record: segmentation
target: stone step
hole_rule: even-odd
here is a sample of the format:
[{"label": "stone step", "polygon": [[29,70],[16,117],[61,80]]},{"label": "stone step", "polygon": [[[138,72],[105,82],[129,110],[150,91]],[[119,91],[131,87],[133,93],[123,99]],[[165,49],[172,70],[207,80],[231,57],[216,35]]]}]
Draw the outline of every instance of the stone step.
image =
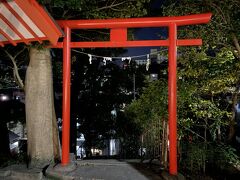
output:
[{"label": "stone step", "polygon": [[0,170],[0,179],[7,180],[40,180],[44,179],[44,177],[41,169],[28,169],[24,166],[18,165],[14,165],[12,166],[11,166],[4,168]]},{"label": "stone step", "polygon": [[45,177],[43,177],[43,173],[41,172],[36,172],[32,171],[26,172],[15,171],[11,171],[11,177],[15,179],[13,180],[41,180]]}]

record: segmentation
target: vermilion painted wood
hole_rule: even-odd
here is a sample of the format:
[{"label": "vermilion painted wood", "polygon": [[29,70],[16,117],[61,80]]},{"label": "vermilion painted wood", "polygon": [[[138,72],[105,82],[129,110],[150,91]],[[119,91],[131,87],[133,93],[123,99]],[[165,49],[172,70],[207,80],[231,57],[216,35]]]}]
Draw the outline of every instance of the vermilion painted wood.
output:
[{"label": "vermilion painted wood", "polygon": [[0,28],[0,32],[12,45],[16,46],[17,44],[12,38],[1,29]]},{"label": "vermilion painted wood", "polygon": [[69,27],[65,27],[64,30],[65,35],[64,39],[63,58],[63,107],[62,114],[63,118],[62,129],[62,165],[67,165],[69,162],[69,155],[70,135],[70,94],[71,74],[71,49],[70,45],[71,37],[71,30]]},{"label": "vermilion painted wood", "polygon": [[[19,6],[28,16],[37,26],[42,32],[49,40],[52,44],[56,44],[60,35],[59,35],[58,31],[60,31],[55,27],[50,24],[52,23],[49,23],[50,19],[50,17],[49,16],[45,16],[45,11],[43,14],[42,7],[40,6],[34,6],[37,4],[33,1],[30,3],[26,3],[25,1],[21,0],[15,0],[15,1]],[[38,10],[35,10],[36,9]]]},{"label": "vermilion painted wood", "polygon": [[202,45],[202,39],[178,39],[180,40],[176,40],[177,46],[197,46]]},{"label": "vermilion painted wood", "polygon": [[176,44],[177,36],[177,26],[174,22],[169,25],[169,39],[168,60],[169,58],[168,65],[169,69],[168,76],[168,102],[169,122],[169,170],[170,174],[175,175],[177,175],[177,77],[177,42]]},{"label": "vermilion painted wood", "polygon": [[[64,58],[64,65],[69,67],[64,69],[64,81],[68,82],[71,74],[69,66],[71,65],[70,56],[70,48],[76,48],[111,47],[155,46],[168,46],[169,48],[168,52],[169,56],[169,73],[168,77],[169,101],[168,109],[169,115],[169,141],[170,145],[169,164],[169,170],[170,174],[175,175],[177,174],[177,46],[198,45],[202,44],[202,39],[189,39],[177,40],[177,27],[185,25],[207,23],[210,21],[211,16],[210,12],[205,14],[191,15],[186,16],[155,18],[141,18],[119,19],[95,20],[62,20],[58,21],[59,25],[64,28],[77,29],[110,29],[110,41],[104,42],[69,42],[69,37],[65,37],[64,43],[57,43],[56,48],[63,48],[65,53]],[[161,27],[166,25],[169,29],[169,36],[168,40],[159,40],[127,41],[127,33],[124,29],[128,28],[155,27]],[[63,157],[62,164],[64,165],[69,163],[69,148],[69,144],[64,143],[63,148],[64,149],[62,157]],[[68,100],[70,108],[70,83],[64,83],[64,89],[63,95],[67,100],[62,103],[68,104]],[[63,124],[66,123],[66,128],[69,128],[70,116],[70,111],[65,104],[62,112],[66,112],[63,118]],[[69,130],[66,129],[63,134],[63,138],[69,138]],[[66,36],[70,36],[67,32]]]},{"label": "vermilion painted wood", "polygon": [[1,14],[0,13],[0,18],[15,32],[21,39],[25,44],[29,44],[29,41],[23,37],[23,35],[18,31],[16,27],[15,27]]},{"label": "vermilion painted wood", "polygon": [[[39,5],[36,1],[37,0],[29,0],[37,9],[48,23],[48,24],[51,28],[57,35],[58,37],[62,37],[62,33],[60,27],[57,26],[59,25],[54,23],[54,19],[52,19],[52,17],[48,14],[47,10],[43,9],[43,7]],[[53,44],[57,44],[55,43],[58,39],[56,40],[52,40],[54,41]],[[21,0],[16,0],[19,1]]]},{"label": "vermilion painted wood", "polygon": [[[98,48],[117,47],[140,47],[159,46],[169,46],[169,40],[146,40],[140,41],[128,41],[116,42],[112,41],[112,42],[107,41],[97,42],[71,42],[70,44],[71,48]],[[185,39],[181,40],[177,40],[177,45],[180,46],[198,45],[202,45],[202,40],[200,39]],[[63,48],[63,44],[64,43],[60,42],[55,45],[57,46],[52,46],[50,47],[57,48]]]},{"label": "vermilion painted wood", "polygon": [[57,23],[62,27],[68,26],[69,28],[74,29],[102,29],[123,28],[133,28],[154,27],[158,27],[169,26],[169,23],[174,23],[178,26],[188,25],[195,24],[200,24],[209,22],[211,15],[211,13],[207,13],[205,14],[201,14],[184,16],[170,17],[166,17],[144,18],[136,18],[120,19],[122,18],[117,19],[113,19],[91,20],[58,20]]},{"label": "vermilion painted wood", "polygon": [[[30,33],[35,38],[31,38],[31,42],[32,41],[37,41],[41,43],[43,43],[41,39],[48,40],[53,44],[57,43],[59,37],[62,37],[62,33],[60,28],[59,28],[57,24],[54,24],[54,22],[49,15],[36,1],[37,0],[13,0],[24,12],[33,22],[41,31],[44,35],[45,37],[38,36],[31,28],[14,9],[10,6],[6,0],[1,0],[0,3],[8,9],[18,20]],[[12,41],[1,42],[2,45],[6,44],[10,42],[14,45],[19,42],[23,42],[27,44],[30,42],[29,38],[24,38],[24,36],[17,29],[17,27],[13,27],[13,25],[3,17],[4,18],[0,18],[11,27],[11,29],[22,39],[12,43]]]},{"label": "vermilion painted wood", "polygon": [[110,41],[113,42],[126,42],[127,40],[127,28],[122,28],[124,29],[110,29]]},{"label": "vermilion painted wood", "polygon": [[37,40],[39,43],[43,43],[42,42],[36,34],[28,25],[12,8],[6,1],[7,0],[1,0],[2,2],[11,13],[15,16],[26,29],[34,36],[36,42]]},{"label": "vermilion painted wood", "polygon": [[[46,37],[42,38],[39,38],[39,39],[41,42],[44,41],[49,39]],[[30,38],[26,40],[30,41],[28,42],[36,41],[36,38]],[[22,43],[23,42],[20,38],[20,40],[14,40],[14,42],[18,44],[18,43]],[[2,41],[1,43],[4,45],[9,44],[9,42],[7,41]]]}]

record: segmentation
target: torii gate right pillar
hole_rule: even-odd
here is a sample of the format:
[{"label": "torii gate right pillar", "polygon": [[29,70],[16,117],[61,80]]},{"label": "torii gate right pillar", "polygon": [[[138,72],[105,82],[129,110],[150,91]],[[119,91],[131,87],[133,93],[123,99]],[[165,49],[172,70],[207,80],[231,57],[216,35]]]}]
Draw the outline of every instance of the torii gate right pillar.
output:
[{"label": "torii gate right pillar", "polygon": [[168,69],[168,99],[168,103],[169,123],[169,172],[170,174],[175,175],[177,174],[177,26],[174,22],[169,25],[169,37],[168,58],[168,64],[169,62]]}]

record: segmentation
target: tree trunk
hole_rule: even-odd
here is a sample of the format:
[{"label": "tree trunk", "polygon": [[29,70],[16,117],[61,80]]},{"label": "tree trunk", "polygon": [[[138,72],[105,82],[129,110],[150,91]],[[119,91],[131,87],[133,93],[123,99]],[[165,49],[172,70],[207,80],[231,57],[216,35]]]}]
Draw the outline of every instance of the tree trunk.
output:
[{"label": "tree trunk", "polygon": [[227,139],[229,143],[231,143],[234,137],[235,133],[236,120],[235,117],[236,119],[235,115],[236,117],[235,107],[237,103],[237,100],[238,94],[236,91],[232,96],[232,116],[229,123],[229,128],[228,139]]},{"label": "tree trunk", "polygon": [[162,161],[162,165],[164,169],[167,169],[168,163],[167,164],[168,150],[168,122],[164,119],[163,118],[162,125],[162,155],[161,153],[162,158],[161,156]]},{"label": "tree trunk", "polygon": [[234,52],[236,51],[233,51],[233,54],[237,54],[237,58],[240,59],[240,47],[238,39],[235,33],[232,33],[232,35],[233,43],[237,51],[237,53]]},{"label": "tree trunk", "polygon": [[59,142],[57,124],[54,106],[54,104],[52,74],[51,58],[49,49],[42,49],[30,48],[30,60],[28,68],[26,74],[25,86],[26,98],[26,120],[28,143],[28,155],[31,166],[42,167],[60,158],[59,146]]}]

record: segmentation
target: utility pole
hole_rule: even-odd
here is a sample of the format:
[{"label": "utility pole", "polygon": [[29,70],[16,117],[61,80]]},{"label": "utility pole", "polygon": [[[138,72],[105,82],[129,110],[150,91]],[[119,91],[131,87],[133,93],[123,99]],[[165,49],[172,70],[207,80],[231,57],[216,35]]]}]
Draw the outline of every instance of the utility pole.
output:
[{"label": "utility pole", "polygon": [[136,98],[136,93],[135,80],[135,73],[133,73],[133,95],[134,101]]}]

